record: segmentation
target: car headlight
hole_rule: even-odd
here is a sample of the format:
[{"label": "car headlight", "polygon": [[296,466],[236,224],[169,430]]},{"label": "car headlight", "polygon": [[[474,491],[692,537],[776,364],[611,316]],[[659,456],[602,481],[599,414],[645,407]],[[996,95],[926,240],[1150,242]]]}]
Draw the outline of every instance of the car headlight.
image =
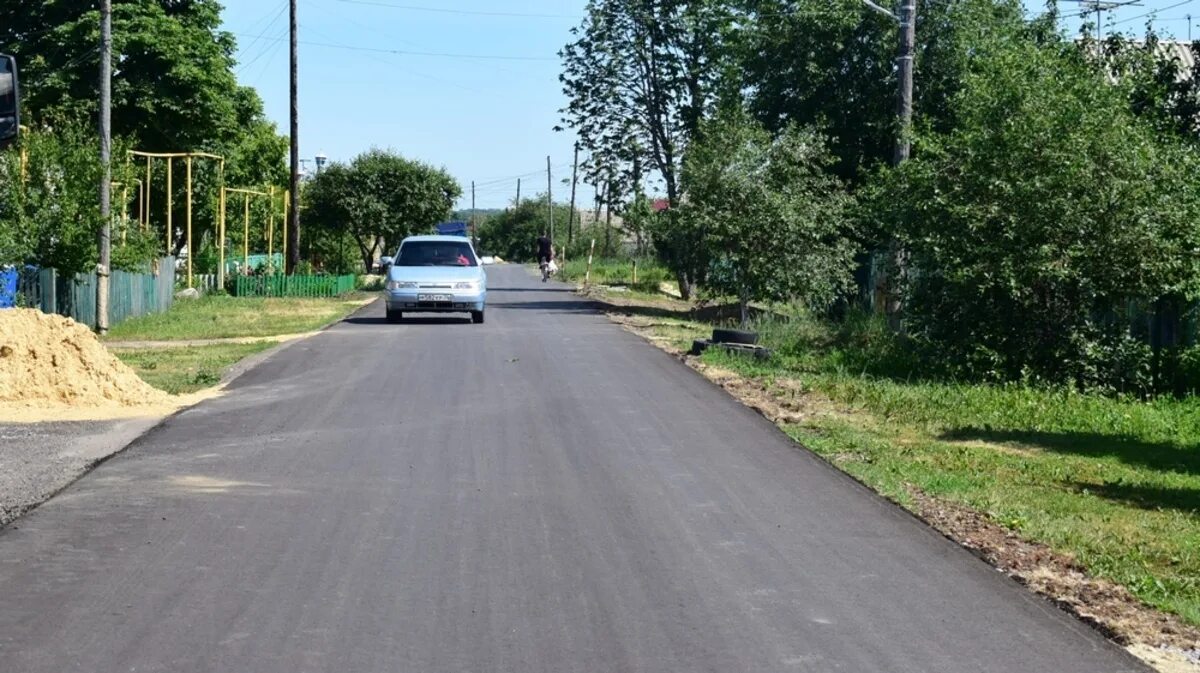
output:
[{"label": "car headlight", "polygon": [[388,290],[409,289],[417,288],[417,283],[408,281],[388,281],[386,286]]},{"label": "car headlight", "polygon": [[473,290],[477,288],[477,283],[472,281],[462,281],[455,284],[455,289],[460,290]]}]

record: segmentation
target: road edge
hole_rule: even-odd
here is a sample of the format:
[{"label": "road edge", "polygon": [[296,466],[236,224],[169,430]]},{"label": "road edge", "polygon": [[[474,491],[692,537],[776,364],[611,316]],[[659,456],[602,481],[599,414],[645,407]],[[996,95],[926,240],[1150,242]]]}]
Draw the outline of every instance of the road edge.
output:
[{"label": "road edge", "polygon": [[[275,355],[294,345],[326,331],[368,309],[380,299],[376,298],[362,305],[344,316],[298,338],[279,343],[268,349],[242,359],[227,368],[218,384],[188,396],[195,399],[165,414],[117,419],[115,427],[100,435],[86,435],[72,440],[63,454],[84,456],[84,462],[60,483],[53,486],[35,500],[17,505],[11,518],[0,521],[0,533],[61,494],[102,464],[126,451],[156,429],[176,416],[220,395],[234,381]],[[100,421],[76,421],[82,423]]]},{"label": "road edge", "polygon": [[1019,577],[992,562],[985,550],[973,548],[944,530],[924,515],[887,496],[812,450],[801,441],[787,433],[776,419],[770,417],[765,410],[740,396],[712,377],[685,352],[659,342],[613,317],[628,308],[584,292],[584,288],[577,286],[572,289],[575,294],[595,305],[598,313],[605,316],[612,324],[685,368],[704,385],[711,386],[738,403],[742,408],[770,424],[774,431],[791,446],[801,451],[827,470],[831,477],[840,479],[861,490],[879,505],[899,512],[916,523],[929,534],[949,543],[959,551],[1001,573],[1028,599],[1050,607],[1090,636],[1099,640],[1117,655],[1144,669],[1166,673],[1200,673],[1200,665],[1191,662],[1181,653],[1140,643],[1121,644],[1105,625],[1075,610],[1071,604],[1036,590]]}]

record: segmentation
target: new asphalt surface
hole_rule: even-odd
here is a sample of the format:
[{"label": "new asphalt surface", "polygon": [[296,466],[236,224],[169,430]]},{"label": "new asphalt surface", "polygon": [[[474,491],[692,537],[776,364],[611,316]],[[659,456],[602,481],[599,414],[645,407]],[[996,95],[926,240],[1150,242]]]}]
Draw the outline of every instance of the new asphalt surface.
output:
[{"label": "new asphalt surface", "polygon": [[770,424],[675,360],[610,323],[587,302],[512,266],[491,268],[487,324],[431,317],[388,326],[378,303],[329,330],[285,348],[237,380],[227,394],[176,415],[44,505],[0,531],[0,672],[218,672],[771,672],[778,671],[1099,673],[1148,670],[1093,632],[790,442]]}]

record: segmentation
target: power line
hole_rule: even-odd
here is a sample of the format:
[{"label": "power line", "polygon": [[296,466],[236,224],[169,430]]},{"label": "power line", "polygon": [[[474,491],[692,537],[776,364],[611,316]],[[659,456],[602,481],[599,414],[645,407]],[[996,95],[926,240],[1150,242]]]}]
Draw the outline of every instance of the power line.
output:
[{"label": "power line", "polygon": [[1182,0],[1184,1],[1164,7],[1160,8],[1132,17],[1113,22],[1113,25],[1117,25],[1125,23],[1156,14],[1157,12],[1169,10],[1189,4],[1190,4],[1196,0]]},{"label": "power line", "polygon": [[[304,45],[365,52],[382,53],[401,55],[485,60],[532,61],[559,61],[558,57],[538,56],[508,55],[468,54],[445,52],[438,52],[362,47],[342,44],[308,41],[298,41]],[[286,38],[278,38],[262,36],[267,41],[279,41]],[[240,36],[249,37],[253,36],[235,33]]]},{"label": "power line", "polygon": [[[285,15],[289,8],[287,0],[285,0],[277,13],[262,30],[261,33],[252,40],[243,48],[247,53],[259,42],[260,38],[270,32],[281,18]],[[263,47],[255,57],[242,63],[234,74],[240,74],[243,70],[248,68],[256,61],[269,51],[272,45],[264,44]]]}]

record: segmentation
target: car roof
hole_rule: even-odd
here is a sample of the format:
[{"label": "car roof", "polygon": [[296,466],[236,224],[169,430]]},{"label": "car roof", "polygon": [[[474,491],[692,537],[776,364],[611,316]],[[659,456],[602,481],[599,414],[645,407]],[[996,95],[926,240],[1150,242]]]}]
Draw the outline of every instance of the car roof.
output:
[{"label": "car roof", "polygon": [[402,240],[401,244],[408,242],[447,242],[470,243],[470,239],[462,236],[448,235],[418,235],[408,237]]}]

